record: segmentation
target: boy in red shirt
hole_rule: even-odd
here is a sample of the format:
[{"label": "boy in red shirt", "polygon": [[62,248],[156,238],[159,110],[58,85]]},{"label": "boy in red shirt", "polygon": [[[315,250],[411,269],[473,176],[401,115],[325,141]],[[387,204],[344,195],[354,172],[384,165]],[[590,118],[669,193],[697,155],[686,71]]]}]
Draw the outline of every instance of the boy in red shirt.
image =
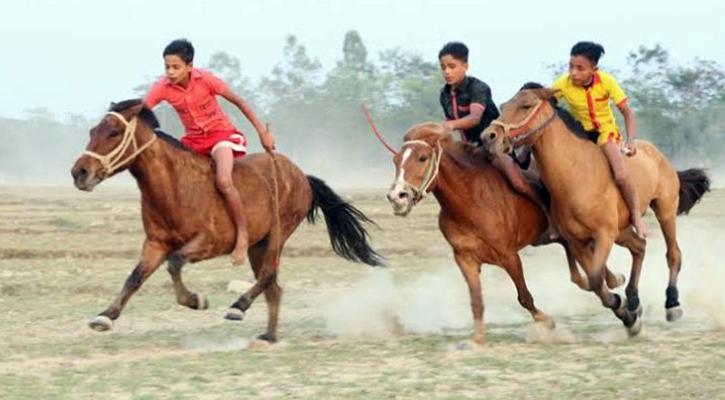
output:
[{"label": "boy in red shirt", "polygon": [[163,52],[166,76],[155,83],[143,101],[148,108],[152,108],[162,101],[167,101],[176,110],[185,129],[181,142],[196,152],[213,158],[216,169],[216,186],[223,195],[237,229],[236,244],[231,254],[234,265],[245,262],[248,243],[245,219],[239,194],[233,184],[232,173],[235,158],[246,155],[247,138],[234,126],[217,101],[216,96],[221,96],[236,106],[252,124],[259,135],[262,146],[268,151],[273,150],[275,145],[274,138],[268,126],[264,127],[251,108],[244,100],[230,90],[225,82],[206,71],[193,67],[194,50],[192,44],[185,39],[179,39],[171,42]]}]

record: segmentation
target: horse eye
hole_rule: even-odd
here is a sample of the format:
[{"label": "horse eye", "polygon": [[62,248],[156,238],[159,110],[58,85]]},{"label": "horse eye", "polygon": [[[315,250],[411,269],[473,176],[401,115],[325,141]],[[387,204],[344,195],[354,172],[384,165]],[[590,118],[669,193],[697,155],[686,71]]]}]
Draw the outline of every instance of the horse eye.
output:
[{"label": "horse eye", "polygon": [[531,109],[532,107],[532,105],[530,105],[526,104],[528,105],[524,105],[521,107],[525,110]]},{"label": "horse eye", "polygon": [[426,156],[422,156],[419,158],[419,162],[422,162],[420,163],[427,161],[428,158]]},{"label": "horse eye", "polygon": [[121,134],[121,132],[117,130],[113,130],[109,133],[109,137],[115,137]]}]

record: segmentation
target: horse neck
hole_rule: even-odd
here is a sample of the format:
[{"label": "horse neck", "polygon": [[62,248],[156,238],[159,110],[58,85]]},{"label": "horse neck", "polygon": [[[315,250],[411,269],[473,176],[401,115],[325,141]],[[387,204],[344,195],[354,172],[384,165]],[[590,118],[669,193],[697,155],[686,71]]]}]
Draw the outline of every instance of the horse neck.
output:
[{"label": "horse neck", "polygon": [[442,210],[455,217],[460,213],[470,209],[465,203],[464,199],[471,196],[466,195],[470,189],[469,185],[472,179],[476,179],[473,175],[473,169],[464,167],[452,159],[449,153],[460,151],[460,149],[456,148],[456,143],[452,141],[441,144],[443,152],[436,184],[433,193],[440,205]]},{"label": "horse neck", "polygon": [[541,132],[540,136],[532,146],[535,157],[539,166],[541,178],[549,191],[556,197],[557,192],[572,193],[567,189],[574,186],[579,186],[588,173],[588,163],[584,160],[592,157],[592,149],[597,150],[568,130],[562,120],[556,118],[551,124]]},{"label": "horse neck", "polygon": [[[144,206],[149,205],[156,207],[162,207],[168,210],[178,209],[179,197],[200,190],[198,186],[200,182],[209,181],[209,175],[211,171],[211,164],[190,152],[178,149],[163,139],[157,138],[154,144],[139,155],[129,166],[129,171],[136,180],[143,198],[150,200],[150,203],[144,202]],[[148,129],[148,135],[141,132],[141,136],[147,137],[155,134]],[[203,179],[195,179],[195,176],[204,177]]]}]

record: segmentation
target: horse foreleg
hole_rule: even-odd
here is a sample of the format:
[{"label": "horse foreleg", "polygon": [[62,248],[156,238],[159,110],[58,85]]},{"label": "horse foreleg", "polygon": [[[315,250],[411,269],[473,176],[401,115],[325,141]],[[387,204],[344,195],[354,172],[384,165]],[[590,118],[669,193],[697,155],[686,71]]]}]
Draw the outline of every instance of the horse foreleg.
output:
[{"label": "horse foreleg", "polygon": [[641,321],[638,322],[637,315],[628,311],[620,296],[614,293],[610,292],[604,283],[604,268],[606,260],[612,248],[614,241],[607,234],[600,234],[595,237],[593,246],[583,245],[574,245],[572,248],[578,260],[586,272],[589,280],[589,284],[593,292],[595,292],[600,299],[604,307],[610,308],[621,321],[632,335],[637,334],[641,328]]},{"label": "horse foreleg", "polygon": [[621,234],[617,239],[616,243],[627,248],[630,252],[632,256],[632,263],[630,279],[625,291],[627,298],[627,307],[629,311],[635,313],[641,318],[642,310],[638,295],[638,285],[645,253],[646,245],[646,240],[641,238],[631,229],[628,227],[619,233]]},{"label": "horse foreleg", "polygon": [[580,289],[587,291],[591,290],[589,286],[588,280],[580,273],[576,260],[573,253],[568,244],[564,241],[559,243],[564,247],[570,274],[570,281],[577,285]]},{"label": "horse foreleg", "polygon": [[208,308],[209,304],[205,296],[189,291],[183,282],[181,275],[181,270],[187,261],[196,261],[204,259],[208,250],[212,246],[206,242],[206,235],[202,233],[197,235],[178,250],[169,256],[167,269],[171,276],[174,286],[177,303],[193,309],[199,310]]},{"label": "horse foreleg", "polygon": [[474,327],[473,342],[480,344],[485,344],[485,332],[483,320],[484,307],[481,287],[480,282],[480,269],[481,263],[475,260],[473,256],[467,253],[463,253],[455,252],[454,257],[468,285],[471,301],[471,305],[474,322]]},{"label": "horse foreleg", "polygon": [[534,302],[533,298],[527,287],[524,276],[521,259],[518,254],[515,252],[507,258],[501,265],[508,274],[514,283],[518,294],[518,300],[521,306],[528,310],[531,314],[534,321],[544,323],[550,328],[554,329],[554,323],[553,319],[536,308]]},{"label": "horse foreleg", "polygon": [[[580,273],[576,259],[567,242],[562,240],[556,242],[564,247],[570,274],[570,281],[585,291],[591,291],[589,284],[588,279]],[[613,273],[605,264],[605,278],[607,285],[610,289],[614,289],[624,284],[625,278],[623,274]]]},{"label": "horse foreleg", "polygon": [[168,251],[166,247],[162,244],[154,242],[146,241],[143,246],[141,260],[126,280],[124,285],[120,293],[107,309],[91,320],[89,326],[95,330],[100,331],[104,331],[109,330],[112,326],[112,321],[117,319],[120,316],[121,312],[131,297],[141,286],[146,279],[157,269],[166,258]]}]

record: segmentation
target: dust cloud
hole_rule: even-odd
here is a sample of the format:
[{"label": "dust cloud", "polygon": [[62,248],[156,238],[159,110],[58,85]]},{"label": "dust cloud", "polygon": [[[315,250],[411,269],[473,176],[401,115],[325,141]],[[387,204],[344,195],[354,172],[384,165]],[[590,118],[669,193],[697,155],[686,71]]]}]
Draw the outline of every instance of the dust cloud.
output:
[{"label": "dust cloud", "polygon": [[[413,334],[440,333],[448,331],[465,332],[471,329],[472,323],[467,286],[452,258],[446,265],[430,265],[430,272],[401,275],[393,274],[394,269],[406,267],[392,262],[391,268],[372,270],[344,294],[326,300],[326,327],[328,332],[339,337],[385,337],[401,332]],[[533,324],[528,312],[518,304],[516,291],[508,276],[498,267],[483,264],[481,277],[485,308],[484,320],[488,328],[527,325],[524,335],[527,342],[570,343],[587,340],[609,343],[627,339],[627,333],[609,310],[603,308],[596,295],[581,290],[570,282],[563,250],[558,245],[539,248],[526,248],[521,253],[528,286],[539,309],[554,318],[557,324],[555,332],[548,332]],[[725,329],[725,266],[722,262],[722,244],[725,238],[725,225],[720,218],[709,218],[712,207],[706,199],[693,209],[692,215],[678,217],[678,236],[683,259],[679,283],[680,302],[685,312],[684,320],[673,324],[666,323],[664,305],[669,273],[665,257],[666,247],[655,218],[650,211],[646,218],[649,229],[648,247],[640,281],[640,297],[644,312],[642,337],[649,337],[648,328],[652,330],[675,329],[704,331]],[[615,247],[608,261],[610,269],[629,277],[630,255],[625,249]],[[568,330],[567,322],[595,326],[587,337],[578,337]],[[624,296],[624,286],[614,291]],[[415,262],[432,264],[422,259]]]}]

